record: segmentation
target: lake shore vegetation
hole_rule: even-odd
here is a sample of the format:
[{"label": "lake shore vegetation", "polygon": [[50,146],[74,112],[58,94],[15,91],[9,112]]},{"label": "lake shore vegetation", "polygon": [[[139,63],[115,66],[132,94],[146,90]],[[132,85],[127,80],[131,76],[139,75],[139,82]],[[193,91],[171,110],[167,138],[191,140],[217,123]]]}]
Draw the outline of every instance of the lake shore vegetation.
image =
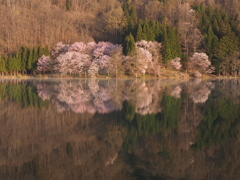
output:
[{"label": "lake shore vegetation", "polygon": [[33,0],[11,0],[5,1],[1,0],[0,5],[2,26],[0,36],[0,76],[15,76],[22,77],[27,76],[48,77],[86,77],[123,78],[127,77],[140,78],[181,78],[215,76],[229,76],[236,77],[240,75],[240,57],[239,53],[240,33],[239,3],[235,0],[225,2],[208,0],[207,1],[195,0],[176,1],[172,0],[135,1],[127,0],[96,1],[68,0],[45,0],[41,1]]}]

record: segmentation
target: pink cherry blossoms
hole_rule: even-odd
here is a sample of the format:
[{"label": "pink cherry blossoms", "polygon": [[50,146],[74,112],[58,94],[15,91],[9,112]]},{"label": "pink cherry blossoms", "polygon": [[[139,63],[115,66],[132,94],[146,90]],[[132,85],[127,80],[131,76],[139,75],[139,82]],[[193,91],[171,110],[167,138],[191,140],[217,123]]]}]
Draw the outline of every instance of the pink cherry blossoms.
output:
[{"label": "pink cherry blossoms", "polygon": [[173,69],[177,70],[181,69],[182,66],[180,60],[182,60],[178,57],[172,60],[171,61],[171,65]]},{"label": "pink cherry blossoms", "polygon": [[[143,75],[147,72],[152,74],[159,75],[161,56],[160,53],[161,43],[153,42],[141,41],[136,43],[137,52],[134,57],[125,57],[122,52],[122,47],[108,42],[101,42],[97,43],[93,42],[86,43],[80,42],[76,42],[72,44],[65,44],[58,42],[55,47],[51,53],[52,64],[52,68],[54,72],[63,75],[84,75],[90,77],[95,77],[99,74],[110,75],[117,77],[121,74],[123,74],[127,72],[131,75],[138,77]],[[47,61],[46,56],[44,56],[39,59],[38,68],[39,72],[46,73],[50,64],[50,56]]]},{"label": "pink cherry blossoms", "polygon": [[206,53],[198,53],[196,51],[190,59],[190,65],[192,68],[193,69],[198,69],[203,72],[207,73],[211,73],[215,70],[214,69],[211,65],[211,63],[208,59],[208,57]]},{"label": "pink cherry blossoms", "polygon": [[41,56],[38,60],[37,67],[37,71],[41,73],[44,73],[49,71],[50,69],[50,57],[48,56],[42,55],[44,56]]}]

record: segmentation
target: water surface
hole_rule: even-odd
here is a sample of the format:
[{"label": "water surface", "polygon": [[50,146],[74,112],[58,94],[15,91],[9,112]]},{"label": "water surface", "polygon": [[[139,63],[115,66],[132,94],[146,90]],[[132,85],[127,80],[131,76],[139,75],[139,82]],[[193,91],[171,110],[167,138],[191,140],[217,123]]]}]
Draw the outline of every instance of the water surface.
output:
[{"label": "water surface", "polygon": [[72,180],[76,179],[91,180],[106,180],[115,179],[138,180],[207,179],[238,179],[240,175],[239,117],[240,99],[240,80],[236,79],[211,80],[205,81],[198,79],[182,82],[151,80],[100,80],[96,79],[48,80],[7,80],[1,79],[0,87],[0,179],[43,179]]}]

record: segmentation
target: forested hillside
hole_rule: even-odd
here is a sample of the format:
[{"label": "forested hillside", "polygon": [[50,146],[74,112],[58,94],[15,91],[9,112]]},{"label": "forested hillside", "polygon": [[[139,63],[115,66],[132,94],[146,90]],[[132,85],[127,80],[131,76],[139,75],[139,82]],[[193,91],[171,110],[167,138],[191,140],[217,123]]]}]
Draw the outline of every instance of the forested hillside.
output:
[{"label": "forested hillside", "polygon": [[[158,53],[154,53],[147,49],[152,55],[154,67],[161,66],[168,66],[170,60],[176,59],[171,62],[174,69],[181,69],[186,70],[195,67],[199,68],[203,72],[214,72],[218,74],[235,76],[239,74],[240,70],[239,55],[240,23],[239,11],[240,5],[239,0],[152,0],[94,0],[90,1],[86,0],[0,0],[0,53],[2,54],[0,60],[0,72],[13,74],[24,73],[32,73],[36,71],[37,61],[43,54],[48,55],[58,41],[67,45],[76,42],[84,42],[82,43],[106,41],[115,44],[123,44],[122,51],[125,56],[132,56],[131,52],[135,51],[138,55],[140,50],[135,50],[134,44],[142,40],[151,41],[155,41],[161,44],[161,48],[158,49]],[[206,68],[199,62],[195,62],[201,59],[206,60],[205,55],[207,55],[208,65],[214,65]],[[125,73],[133,75],[132,70],[128,68]],[[147,70],[150,74],[154,74],[157,69]],[[177,63],[181,63],[181,68],[176,67]],[[207,54],[199,54],[197,59],[195,52]],[[10,61],[18,62],[18,66]],[[126,58],[122,64],[127,64]],[[55,60],[50,56],[50,61]],[[190,62],[192,58],[195,64]],[[52,66],[52,71],[56,68]]]}]

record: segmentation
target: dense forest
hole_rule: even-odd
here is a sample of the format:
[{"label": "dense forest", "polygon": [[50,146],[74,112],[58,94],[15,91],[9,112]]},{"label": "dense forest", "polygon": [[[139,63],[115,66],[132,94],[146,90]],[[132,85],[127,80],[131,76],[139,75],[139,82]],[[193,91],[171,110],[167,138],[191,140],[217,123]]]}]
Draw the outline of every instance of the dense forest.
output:
[{"label": "dense forest", "polygon": [[[239,50],[240,40],[240,22],[239,11],[240,5],[239,0],[153,0],[149,1],[143,0],[94,0],[90,1],[84,0],[0,0],[0,9],[1,24],[0,33],[0,73],[10,75],[44,73],[54,72],[63,75],[83,75],[92,77],[101,74],[117,77],[124,74],[137,77],[147,74],[159,76],[162,67],[166,68],[194,72],[196,76],[201,76],[201,73],[213,73],[219,75],[239,76],[240,72]],[[71,67],[79,67],[74,69]]]}]

